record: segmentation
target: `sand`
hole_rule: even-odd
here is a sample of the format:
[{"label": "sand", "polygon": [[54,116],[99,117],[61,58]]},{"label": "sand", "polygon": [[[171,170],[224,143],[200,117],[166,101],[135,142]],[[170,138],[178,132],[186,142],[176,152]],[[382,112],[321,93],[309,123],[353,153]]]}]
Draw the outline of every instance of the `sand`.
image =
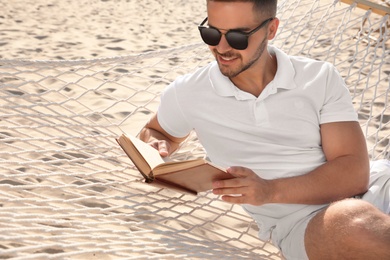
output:
[{"label": "sand", "polygon": [[84,59],[118,56],[131,54],[154,50],[164,49],[200,41],[196,25],[206,16],[204,0],[187,1],[181,0],[162,1],[154,0],[133,1],[115,0],[90,0],[82,1],[70,0],[62,3],[52,0],[24,1],[18,0],[2,1],[0,5],[1,10],[0,19],[0,58],[11,59]]},{"label": "sand", "polygon": [[[195,259],[243,259],[264,258],[279,259],[276,248],[257,239],[258,228],[239,207],[223,203],[216,197],[206,193],[196,197],[154,188],[142,183],[139,174],[113,140],[122,130],[136,135],[158,106],[160,92],[174,78],[208,62],[210,56],[206,47],[197,44],[201,42],[196,25],[206,16],[205,0],[186,1],[182,0],[68,0],[64,1],[44,0],[0,1],[0,59],[13,60],[52,60],[53,62],[24,63],[0,61],[0,258],[31,259],[170,259],[174,258]],[[390,63],[379,56],[388,54],[390,43],[378,41],[378,32],[366,30],[358,37],[361,22],[349,22],[346,29],[339,25],[344,13],[328,12],[327,4],[334,1],[308,1],[302,1],[301,8],[294,13],[293,1],[283,2],[285,27],[281,27],[279,40],[275,44],[291,53],[325,60],[336,64],[350,86],[356,108],[360,110],[359,118],[362,124],[369,123],[364,129],[375,156],[386,154],[388,150],[390,111],[387,103],[388,74]],[[193,137],[174,158],[182,159],[202,156],[204,152]],[[173,51],[169,48],[192,45],[196,46]],[[381,18],[376,16],[370,21],[374,27]],[[352,17],[360,17],[364,12],[355,10]],[[294,35],[300,35],[296,42]]]}]

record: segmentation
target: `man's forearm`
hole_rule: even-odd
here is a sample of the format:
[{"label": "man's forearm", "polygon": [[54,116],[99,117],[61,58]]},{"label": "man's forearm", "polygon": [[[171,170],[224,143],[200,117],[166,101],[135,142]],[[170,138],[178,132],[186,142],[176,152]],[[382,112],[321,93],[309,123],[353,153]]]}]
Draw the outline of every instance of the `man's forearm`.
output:
[{"label": "man's forearm", "polygon": [[141,132],[140,135],[140,139],[149,144],[160,152],[160,154],[163,158],[170,155],[179,148],[180,143],[176,142],[172,140],[167,136],[157,130],[145,127]]},{"label": "man's forearm", "polygon": [[168,156],[178,149],[181,143],[187,138],[185,137],[180,138],[169,135],[159,124],[156,113],[149,121],[141,131],[140,135],[140,139],[149,144],[153,147],[157,149],[162,157]]},{"label": "man's forearm", "polygon": [[272,180],[271,182],[273,193],[273,203],[285,203],[308,204],[320,204],[329,203],[341,199],[349,197],[365,192],[367,189],[369,174],[368,160],[365,160],[357,156],[350,155],[339,157],[326,163],[309,173],[299,176]]},{"label": "man's forearm", "polygon": [[154,140],[164,140],[169,139],[163,135],[163,134],[156,130],[149,128],[145,126],[141,131],[140,134],[139,138],[143,141],[148,143]]}]

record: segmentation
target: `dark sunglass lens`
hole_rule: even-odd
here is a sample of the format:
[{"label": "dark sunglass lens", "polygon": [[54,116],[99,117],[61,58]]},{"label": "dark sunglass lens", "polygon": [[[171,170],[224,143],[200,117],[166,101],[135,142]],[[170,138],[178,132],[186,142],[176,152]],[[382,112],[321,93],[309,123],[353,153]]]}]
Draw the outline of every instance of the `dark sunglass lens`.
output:
[{"label": "dark sunglass lens", "polygon": [[239,50],[243,50],[247,48],[248,44],[248,37],[239,32],[231,31],[225,35],[227,41],[232,48]]},{"label": "dark sunglass lens", "polygon": [[201,36],[204,42],[209,45],[214,46],[218,45],[219,41],[220,43],[221,36],[220,32],[217,30],[213,28],[208,28],[202,27],[204,28],[200,28],[200,30]]}]

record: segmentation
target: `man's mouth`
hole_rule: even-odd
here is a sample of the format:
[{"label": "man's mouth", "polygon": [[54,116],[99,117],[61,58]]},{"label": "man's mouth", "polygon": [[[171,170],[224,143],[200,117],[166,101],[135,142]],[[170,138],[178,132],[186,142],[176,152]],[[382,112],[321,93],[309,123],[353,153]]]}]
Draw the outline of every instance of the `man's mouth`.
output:
[{"label": "man's mouth", "polygon": [[230,56],[221,56],[220,54],[220,58],[226,61],[230,61],[236,59],[236,57]]}]

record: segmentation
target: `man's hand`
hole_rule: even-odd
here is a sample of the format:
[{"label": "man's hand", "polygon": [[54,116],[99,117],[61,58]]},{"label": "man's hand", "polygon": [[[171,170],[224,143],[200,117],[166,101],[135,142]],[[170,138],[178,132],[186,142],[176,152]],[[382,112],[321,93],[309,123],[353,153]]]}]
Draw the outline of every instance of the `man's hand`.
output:
[{"label": "man's hand", "polygon": [[183,142],[188,136],[182,137],[175,137],[170,135],[163,129],[159,123],[157,117],[156,113],[145,126],[141,131],[140,135],[140,139],[153,147],[159,151],[161,157],[166,157],[170,155],[179,148],[181,142]]},{"label": "man's hand", "polygon": [[243,167],[230,167],[226,171],[237,178],[225,180],[220,180],[213,182],[213,193],[217,195],[223,195],[221,199],[229,203],[242,204],[249,204],[258,206],[271,202],[272,194],[271,181],[266,180],[261,178],[255,173],[251,170],[247,168]]},{"label": "man's hand", "polygon": [[164,140],[159,140],[155,139],[155,140],[148,142],[148,144],[157,150],[158,150],[161,157],[167,157],[169,155],[170,147],[171,147],[170,143]]},{"label": "man's hand", "polygon": [[369,164],[366,145],[364,137],[358,122],[336,122],[321,125],[322,148],[326,158],[326,162],[318,167],[309,172],[300,175],[268,180],[262,179],[250,170],[240,167],[232,167],[228,171],[237,178],[230,180],[218,181],[214,183],[214,193],[218,195],[223,195],[222,199],[227,202],[243,204],[262,205],[268,203],[304,204],[315,205],[324,204],[350,197],[367,191],[369,175]]}]

